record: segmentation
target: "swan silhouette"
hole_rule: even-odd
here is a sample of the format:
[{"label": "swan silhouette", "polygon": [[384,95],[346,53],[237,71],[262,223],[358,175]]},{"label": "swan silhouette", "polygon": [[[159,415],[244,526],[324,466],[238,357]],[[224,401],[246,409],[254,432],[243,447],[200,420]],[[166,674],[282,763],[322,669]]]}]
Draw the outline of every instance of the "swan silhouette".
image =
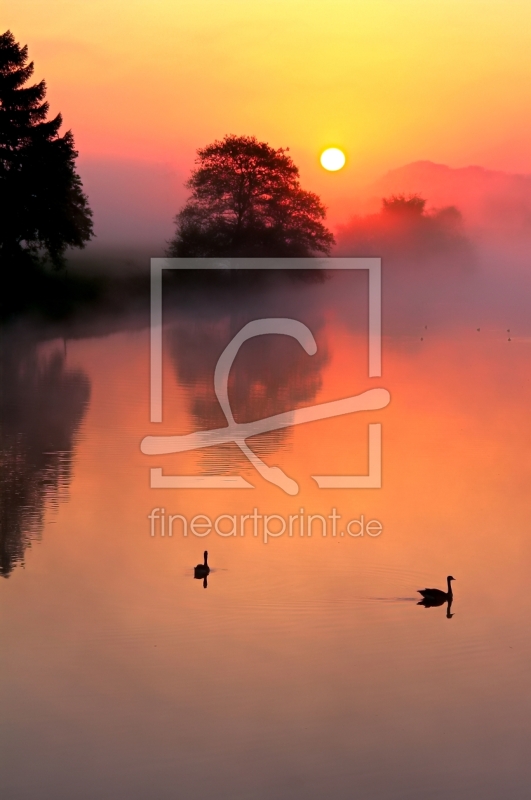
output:
[{"label": "swan silhouette", "polygon": [[206,589],[206,579],[210,572],[210,569],[208,565],[208,552],[204,550],[204,564],[197,564],[194,568],[194,579],[204,579],[204,584]]},{"label": "swan silhouette", "polygon": [[417,603],[425,608],[438,607],[447,603],[446,617],[450,620],[453,616],[451,610],[453,599],[453,593],[451,583],[454,580],[453,576],[447,576],[447,584],[448,588],[447,592],[436,588],[428,588],[421,590],[416,590],[422,595],[422,599]]},{"label": "swan silhouette", "polygon": [[[417,590],[423,598],[423,600],[430,601],[430,605],[440,605],[445,602],[453,600],[453,593],[451,583],[455,578],[451,575],[447,577],[447,586],[448,588],[446,592],[436,588],[426,588],[422,590]],[[438,604],[437,601],[441,601]]]}]

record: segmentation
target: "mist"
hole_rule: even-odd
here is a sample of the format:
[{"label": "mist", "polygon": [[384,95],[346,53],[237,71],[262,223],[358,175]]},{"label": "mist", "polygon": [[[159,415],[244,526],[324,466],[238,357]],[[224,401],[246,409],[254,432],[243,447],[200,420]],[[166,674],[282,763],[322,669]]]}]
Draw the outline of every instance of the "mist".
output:
[{"label": "mist", "polygon": [[[476,166],[456,168],[428,161],[419,161],[391,170],[361,191],[353,192],[346,204],[345,223],[333,228],[337,241],[332,256],[382,256],[387,270],[422,272],[441,277],[440,273],[463,275],[471,271],[485,275],[527,275],[530,266],[531,224],[531,175],[495,171]],[[184,186],[187,175],[166,161],[136,161],[131,159],[80,157],[78,165],[84,188],[94,213],[95,237],[83,251],[69,251],[68,262],[76,270],[101,273],[111,276],[149,271],[149,258],[165,255],[168,241],[174,234],[174,218],[189,194]],[[411,220],[385,217],[382,213],[382,200],[396,195],[418,195],[426,201],[421,225],[412,225]]]},{"label": "mist", "polygon": [[186,176],[168,162],[153,162],[111,158],[93,158],[79,156],[78,169],[93,212],[95,238],[81,251],[69,251],[69,262],[81,269],[108,273],[137,271],[148,267],[150,258],[164,255],[168,241],[174,233],[173,220],[187,193],[184,187]]}]

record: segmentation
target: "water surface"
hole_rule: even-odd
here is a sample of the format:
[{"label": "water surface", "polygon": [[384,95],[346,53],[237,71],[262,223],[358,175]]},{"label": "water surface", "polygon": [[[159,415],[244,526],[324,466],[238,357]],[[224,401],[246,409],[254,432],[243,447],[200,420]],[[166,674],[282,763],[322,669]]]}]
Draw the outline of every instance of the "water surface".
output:
[{"label": "water surface", "polygon": [[[384,275],[383,377],[367,378],[366,276],[335,274],[324,282],[280,281],[233,289],[179,289],[164,307],[164,423],[149,422],[149,335],[147,309],[50,325],[24,322],[4,331],[2,430],[4,517],[2,544],[2,719],[4,762],[0,782],[5,800],[141,800],[155,798],[290,800],[363,797],[369,800],[528,797],[531,772],[527,755],[531,727],[529,592],[531,444],[531,341],[526,282],[510,287],[480,275],[438,281]],[[235,360],[228,392],[239,423],[384,386],[393,398],[387,408],[288,428],[247,441],[266,464],[279,466],[301,486],[295,498],[262,479],[234,443],[202,451],[158,457],[142,455],[139,444],[145,435],[189,433],[226,424],[213,390],[213,369],[225,345],[250,320],[263,316],[296,318],[311,328],[319,349],[310,358],[295,341],[276,335],[247,342]],[[185,536],[177,519],[172,536],[151,535],[148,515],[156,507],[184,517],[252,514],[341,514],[336,536],[315,524],[311,537],[285,534],[266,543],[247,526],[243,536]],[[383,482],[381,490],[319,490],[311,474],[367,472],[367,425],[381,421],[383,434]],[[167,474],[239,474],[256,488],[237,491],[150,489],[149,470],[155,466]],[[425,609],[416,605],[416,589],[444,585],[449,573],[457,577],[451,618],[444,607]],[[344,522],[362,516],[384,526],[378,537],[344,535]],[[206,547],[212,568],[206,591],[192,573]]]}]

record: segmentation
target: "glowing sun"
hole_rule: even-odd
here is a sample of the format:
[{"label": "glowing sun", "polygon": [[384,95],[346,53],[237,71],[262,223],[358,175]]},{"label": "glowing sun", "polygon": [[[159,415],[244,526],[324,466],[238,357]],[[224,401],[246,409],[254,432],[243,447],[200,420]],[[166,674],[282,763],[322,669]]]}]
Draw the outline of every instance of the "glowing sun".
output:
[{"label": "glowing sun", "polygon": [[346,160],[345,154],[339,148],[328,148],[322,152],[320,159],[321,164],[327,171],[338,171],[344,167]]}]

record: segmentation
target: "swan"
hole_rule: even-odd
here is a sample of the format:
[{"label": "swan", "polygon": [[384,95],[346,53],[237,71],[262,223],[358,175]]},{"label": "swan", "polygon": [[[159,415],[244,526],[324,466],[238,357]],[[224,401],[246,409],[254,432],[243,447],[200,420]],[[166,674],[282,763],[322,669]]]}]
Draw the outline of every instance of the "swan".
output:
[{"label": "swan", "polygon": [[452,600],[453,594],[451,583],[455,578],[451,575],[447,577],[447,584],[448,588],[447,592],[436,588],[426,588],[422,590],[417,590],[424,599],[431,601],[441,600],[441,604],[448,600]]},{"label": "swan", "polygon": [[208,552],[204,550],[204,563],[196,565],[194,569],[194,578],[198,579],[202,579],[207,577],[210,573],[210,569],[207,562],[208,558]]}]

